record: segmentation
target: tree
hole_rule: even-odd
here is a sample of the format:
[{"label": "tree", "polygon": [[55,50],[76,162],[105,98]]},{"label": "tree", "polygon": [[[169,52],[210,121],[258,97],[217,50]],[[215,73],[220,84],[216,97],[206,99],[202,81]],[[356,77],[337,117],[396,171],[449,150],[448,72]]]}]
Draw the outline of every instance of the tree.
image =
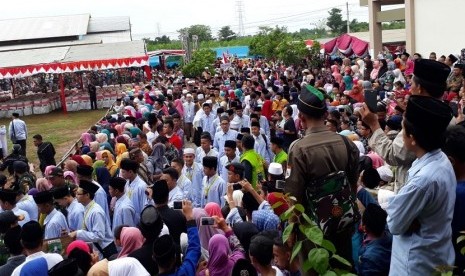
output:
[{"label": "tree", "polygon": [[218,32],[218,39],[224,41],[222,40],[227,40],[227,41],[232,39],[236,37],[236,34],[231,30],[230,26],[223,26]]},{"label": "tree", "polygon": [[161,43],[166,44],[171,43],[171,39],[168,36],[164,35],[160,37],[156,37],[154,43],[157,44],[163,44]]},{"label": "tree", "polygon": [[393,21],[388,23],[384,23],[382,24],[382,28],[383,30],[400,29],[405,29],[405,21]]},{"label": "tree", "polygon": [[337,8],[333,8],[327,13],[329,13],[329,17],[327,19],[326,25],[330,28],[331,32],[335,35],[338,35],[345,32],[347,23],[347,21],[343,20],[342,14],[342,10]]},{"label": "tree", "polygon": [[350,23],[350,31],[353,32],[365,32],[369,30],[369,26],[368,22],[358,22],[358,20],[357,19],[353,19]]},{"label": "tree", "polygon": [[179,30],[178,31],[181,35],[187,31],[188,35],[189,33],[189,37],[191,40],[193,35],[198,35],[198,41],[208,41],[213,39],[211,30],[210,26],[204,25],[191,25],[193,26],[183,28]]},{"label": "tree", "polygon": [[205,69],[205,67],[209,67],[210,72],[213,76],[214,72],[212,66],[215,61],[216,57],[216,53],[209,49],[199,49],[193,53],[191,61],[183,66],[182,72],[185,77],[190,78],[200,77],[202,73]]},{"label": "tree", "polygon": [[309,53],[309,52],[304,41],[300,40],[301,41],[295,41],[288,35],[285,39],[280,42],[276,48],[276,57],[285,64],[289,65],[294,64],[298,64],[304,60]]},{"label": "tree", "polygon": [[274,29],[266,26],[261,26],[263,27],[259,27],[259,33],[252,40],[250,44],[250,55],[259,55],[268,58],[273,59],[277,59],[277,48],[280,43],[285,40],[288,35],[286,27],[280,27],[276,26]]}]

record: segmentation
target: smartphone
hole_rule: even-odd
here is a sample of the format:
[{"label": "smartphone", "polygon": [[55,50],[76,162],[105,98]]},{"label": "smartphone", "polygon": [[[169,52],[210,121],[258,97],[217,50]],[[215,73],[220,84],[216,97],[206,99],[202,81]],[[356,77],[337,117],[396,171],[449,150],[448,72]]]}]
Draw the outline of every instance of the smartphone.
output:
[{"label": "smartphone", "polygon": [[337,110],[341,113],[344,113],[345,112],[345,108],[343,107],[341,108],[340,108]]},{"label": "smartphone", "polygon": [[377,111],[377,93],[373,90],[365,90],[364,94],[365,100],[365,102],[368,108],[372,113],[376,113]]},{"label": "smartphone", "polygon": [[173,204],[173,209],[182,209],[182,201],[174,201]]},{"label": "smartphone", "polygon": [[215,221],[214,218],[210,217],[201,217],[201,225],[214,225]]},{"label": "smartphone", "polygon": [[241,190],[242,189],[242,185],[238,183],[234,183],[233,185],[233,189],[234,191],[237,190]]},{"label": "smartphone", "polygon": [[285,182],[284,180],[276,180],[275,187],[277,189],[284,190]]}]

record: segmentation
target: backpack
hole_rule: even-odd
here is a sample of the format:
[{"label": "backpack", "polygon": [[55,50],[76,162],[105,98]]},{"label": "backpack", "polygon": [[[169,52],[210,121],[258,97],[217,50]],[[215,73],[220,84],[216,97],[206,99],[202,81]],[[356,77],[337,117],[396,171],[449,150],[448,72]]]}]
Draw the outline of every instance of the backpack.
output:
[{"label": "backpack", "polygon": [[[352,191],[346,174],[343,170],[329,174],[310,182],[305,191],[306,212],[311,218],[321,229],[326,237],[343,232],[348,229],[353,227],[361,218],[356,201],[356,191]],[[346,146],[348,157],[350,163],[350,146],[346,137],[341,136]]]}]

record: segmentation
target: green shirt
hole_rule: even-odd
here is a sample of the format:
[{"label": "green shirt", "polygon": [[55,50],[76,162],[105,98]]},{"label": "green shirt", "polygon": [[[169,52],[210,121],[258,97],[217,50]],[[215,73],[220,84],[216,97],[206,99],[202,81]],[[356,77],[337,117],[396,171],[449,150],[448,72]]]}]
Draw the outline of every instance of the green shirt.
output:
[{"label": "green shirt", "polygon": [[273,161],[274,163],[285,164],[283,163],[287,162],[288,155],[287,154],[284,150],[282,150],[274,156]]}]

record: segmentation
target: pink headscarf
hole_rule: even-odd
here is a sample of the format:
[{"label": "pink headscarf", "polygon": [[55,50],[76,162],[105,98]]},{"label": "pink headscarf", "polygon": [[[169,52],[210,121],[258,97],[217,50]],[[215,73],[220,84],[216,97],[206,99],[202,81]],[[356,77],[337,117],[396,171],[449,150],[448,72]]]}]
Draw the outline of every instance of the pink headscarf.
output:
[{"label": "pink headscarf", "polygon": [[184,115],[184,111],[182,101],[180,99],[176,99],[174,102],[174,106],[175,106],[178,112],[181,117],[182,119]]},{"label": "pink headscarf", "polygon": [[[208,248],[209,256],[207,267],[209,271],[209,275],[228,275],[234,266],[236,262],[240,259],[244,259],[245,257],[244,251],[235,250],[230,256],[230,248],[228,240],[224,235],[220,234],[216,234],[210,239]],[[200,272],[200,276],[206,275],[205,270]]]},{"label": "pink headscarf", "polygon": [[144,238],[141,233],[141,232],[138,228],[134,227],[123,227],[121,233],[120,238],[122,247],[121,251],[118,256],[118,258],[126,257],[129,254],[138,249],[142,246],[144,242]]},{"label": "pink headscarf", "polygon": [[223,215],[222,215],[220,206],[216,203],[215,202],[211,202],[207,204],[206,204],[205,208],[204,208],[206,212],[209,216],[218,216],[219,218],[223,218]]},{"label": "pink headscarf", "polygon": [[77,248],[85,252],[90,254],[91,252],[89,245],[85,242],[81,240],[76,240],[72,242],[71,242],[66,249],[66,255],[68,256],[71,252],[72,251]]},{"label": "pink headscarf", "polygon": [[81,134],[81,140],[84,145],[89,146],[92,141],[92,137],[90,133],[89,133],[86,132]]},{"label": "pink headscarf", "polygon": [[384,165],[384,160],[377,154],[373,152],[371,152],[366,155],[372,160],[372,162],[373,168],[376,169]]},{"label": "pink headscarf", "polygon": [[115,125],[115,127],[114,127],[118,134],[119,135],[121,135],[123,133],[123,129],[122,125],[118,124],[119,125]]},{"label": "pink headscarf", "polygon": [[49,181],[48,179],[44,178],[38,178],[36,181],[36,187],[39,192],[46,191],[50,190],[53,186],[52,185]]},{"label": "pink headscarf", "polygon": [[71,171],[66,171],[65,170],[64,175],[65,180],[67,177],[71,177],[73,182],[73,183],[77,185],[79,183],[77,178],[75,174]]}]

